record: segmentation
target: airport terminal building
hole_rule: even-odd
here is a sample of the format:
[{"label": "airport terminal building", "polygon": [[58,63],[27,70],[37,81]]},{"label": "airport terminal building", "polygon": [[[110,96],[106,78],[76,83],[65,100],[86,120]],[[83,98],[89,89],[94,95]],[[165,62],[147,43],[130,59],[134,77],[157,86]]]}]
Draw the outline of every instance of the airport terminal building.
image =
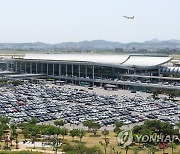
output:
[{"label": "airport terminal building", "polygon": [[156,76],[154,77],[164,76],[168,77],[168,76],[172,75],[178,78],[180,74],[180,67],[168,67],[167,65],[173,58],[168,56],[144,55],[115,55],[111,54],[107,55],[87,54],[25,54],[25,57],[13,57],[9,60],[7,68],[10,71],[20,74],[40,74],[45,75],[50,78],[69,81],[74,83],[83,81],[92,83],[97,82],[100,80],[104,80],[111,79],[111,80],[118,79],[122,80],[123,78],[128,77],[142,76],[151,77]]},{"label": "airport terminal building", "polygon": [[[158,75],[162,69],[162,65],[168,63],[173,58],[169,57],[150,56],[138,55],[101,55],[79,54],[27,54],[22,58],[13,58],[11,63],[8,69],[13,71],[17,73],[29,73],[33,74],[34,73],[50,75],[55,76],[70,76],[86,78],[87,77],[94,79],[98,77],[105,78],[116,78],[121,76],[125,74],[136,74],[143,73],[147,75]],[[180,73],[180,70],[177,70],[177,73]]]}]

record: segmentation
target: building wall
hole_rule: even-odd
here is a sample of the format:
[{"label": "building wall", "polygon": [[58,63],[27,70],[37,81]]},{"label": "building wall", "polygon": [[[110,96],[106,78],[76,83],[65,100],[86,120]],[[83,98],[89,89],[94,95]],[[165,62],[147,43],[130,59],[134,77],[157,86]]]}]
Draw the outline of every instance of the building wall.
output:
[{"label": "building wall", "polygon": [[92,79],[103,78],[117,78],[126,73],[128,73],[129,70],[120,68],[105,66],[101,66],[92,64],[80,63],[71,63],[61,62],[63,63],[57,62],[52,62],[30,61],[16,60],[12,66],[12,70],[16,72],[17,73],[28,73],[37,74],[35,73],[48,75],[55,76],[66,76],[88,78]]}]

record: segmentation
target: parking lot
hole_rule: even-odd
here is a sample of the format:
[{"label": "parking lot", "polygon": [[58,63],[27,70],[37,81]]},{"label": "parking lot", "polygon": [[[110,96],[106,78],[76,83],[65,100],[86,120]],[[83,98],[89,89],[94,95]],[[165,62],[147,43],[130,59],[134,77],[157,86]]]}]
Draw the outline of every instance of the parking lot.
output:
[{"label": "parking lot", "polygon": [[98,122],[103,126],[112,126],[115,121],[123,121],[125,126],[131,126],[135,124],[139,124],[148,119],[159,119],[162,121],[170,122],[173,126],[179,121],[180,111],[180,107],[179,102],[173,102],[170,100],[166,100],[166,101],[162,99],[154,100],[149,93],[141,93],[143,92],[132,93],[128,90],[108,91],[101,88],[94,88],[90,90],[86,88],[78,86],[67,85],[63,86],[59,86],[52,84],[41,84],[23,83],[22,85],[16,86],[6,86],[0,88],[0,116],[5,116],[11,118],[11,123],[27,122],[29,120],[33,117],[37,117],[38,122],[45,123],[52,123],[52,121],[58,118],[63,119],[66,123],[67,127],[71,126],[76,127],[81,126],[81,123],[87,120],[93,120]]}]

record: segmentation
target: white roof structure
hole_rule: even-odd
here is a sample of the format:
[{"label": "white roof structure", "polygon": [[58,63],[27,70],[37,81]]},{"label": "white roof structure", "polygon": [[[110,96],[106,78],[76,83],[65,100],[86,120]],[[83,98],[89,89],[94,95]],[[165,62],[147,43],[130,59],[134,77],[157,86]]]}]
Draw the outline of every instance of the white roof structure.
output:
[{"label": "white roof structure", "polygon": [[128,66],[143,67],[149,67],[162,65],[168,62],[173,58],[169,57],[163,57],[147,56],[130,56],[128,60],[127,61],[123,63],[123,65]]},{"label": "white roof structure", "polygon": [[112,54],[107,55],[103,54],[100,55],[96,54],[25,54],[24,60],[39,60],[58,61],[79,62],[85,62],[101,64],[108,65],[115,65],[121,67],[153,67],[162,65],[168,62],[173,58],[169,57],[157,56],[149,55],[116,55]]},{"label": "white roof structure", "polygon": [[26,54],[24,58],[24,59],[28,59],[45,60],[50,60],[63,61],[67,61],[82,62],[86,62],[103,63],[109,63],[120,64],[124,62],[129,56],[130,55],[105,55],[89,54]]}]

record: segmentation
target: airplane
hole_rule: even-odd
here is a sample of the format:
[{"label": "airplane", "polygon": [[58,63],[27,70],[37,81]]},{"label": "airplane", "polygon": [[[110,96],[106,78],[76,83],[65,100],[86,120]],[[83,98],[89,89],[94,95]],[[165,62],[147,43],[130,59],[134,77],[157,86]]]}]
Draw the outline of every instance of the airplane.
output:
[{"label": "airplane", "polygon": [[126,16],[123,16],[124,18],[129,19],[134,19],[134,16],[130,17]]}]

